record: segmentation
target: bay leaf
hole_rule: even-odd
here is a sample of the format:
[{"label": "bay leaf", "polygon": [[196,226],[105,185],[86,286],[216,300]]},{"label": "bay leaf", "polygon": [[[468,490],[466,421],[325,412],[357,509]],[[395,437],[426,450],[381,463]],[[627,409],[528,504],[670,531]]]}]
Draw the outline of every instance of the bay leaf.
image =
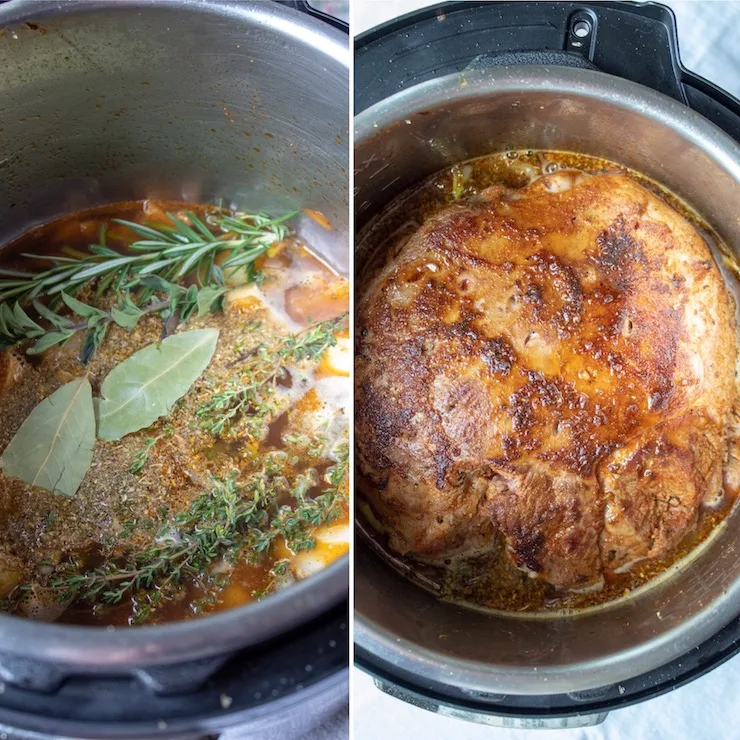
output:
[{"label": "bay leaf", "polygon": [[74,496],[83,480],[91,464],[95,442],[95,420],[91,387],[87,378],[78,378],[64,385],[36,406],[20,427],[0,458],[0,466],[9,476],[21,479],[25,483],[67,496]]},{"label": "bay leaf", "polygon": [[115,367],[104,380],[101,389],[101,398],[96,404],[99,438],[112,441],[150,425],[170,411],[175,402],[185,395],[210,362],[215,351],[219,333],[218,329],[204,329],[185,332],[168,337],[159,343],[149,345]]}]

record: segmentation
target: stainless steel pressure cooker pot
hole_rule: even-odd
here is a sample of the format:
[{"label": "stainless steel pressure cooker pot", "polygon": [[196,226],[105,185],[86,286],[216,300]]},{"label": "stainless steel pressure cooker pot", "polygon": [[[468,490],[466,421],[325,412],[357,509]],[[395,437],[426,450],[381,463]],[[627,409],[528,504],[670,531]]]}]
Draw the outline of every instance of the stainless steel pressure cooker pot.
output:
[{"label": "stainless steel pressure cooker pot", "polygon": [[[740,253],[740,222],[737,206],[740,189],[740,144],[691,106],[679,79],[675,94],[655,76],[657,90],[635,81],[654,60],[637,57],[619,71],[610,55],[599,57],[600,44],[628,48],[643,36],[652,44],[660,37],[624,32],[609,42],[607,27],[630,11],[625,3],[446,3],[397,20],[358,38],[356,59],[355,182],[356,229],[361,231],[401,192],[432,174],[471,158],[506,150],[541,149],[574,151],[616,161],[654,178],[694,206],[722,236],[736,258]],[[549,718],[593,714],[597,720],[610,707],[646,698],[645,680],[662,685],[654,672],[687,657],[730,624],[735,636],[740,612],[740,555],[735,544],[740,528],[740,512],[734,511],[697,555],[665,579],[637,596],[579,616],[537,618],[488,613],[447,603],[407,581],[378,557],[362,535],[356,539],[355,634],[357,663],[373,674],[382,689],[435,711],[487,722],[495,716]],[[726,95],[715,120],[737,126],[738,103]],[[587,38],[573,34],[575,23],[586,20]],[[359,271],[369,254],[355,252]],[[642,19],[660,16],[653,5]],[[669,10],[661,8],[663,20],[673,22]],[[732,653],[725,644],[716,660]],[[552,42],[545,41],[543,28],[551,30]],[[612,65],[612,74],[594,70]],[[665,48],[669,60],[676,50]]]},{"label": "stainless steel pressure cooker pot", "polygon": [[[348,40],[346,32],[323,21],[306,3],[263,2],[259,0],[87,0],[83,2],[10,1],[0,5],[0,245],[37,224],[76,209],[144,197],[233,204],[242,208],[278,212],[308,208],[322,212],[334,226],[330,232],[306,217],[298,222],[298,232],[339,271],[348,271]],[[0,729],[79,737],[190,737],[253,721],[261,730],[279,723],[305,731],[319,708],[325,713],[346,701],[348,557],[316,575],[263,601],[195,621],[160,626],[111,629],[44,624],[1,615],[0,624]]]}]

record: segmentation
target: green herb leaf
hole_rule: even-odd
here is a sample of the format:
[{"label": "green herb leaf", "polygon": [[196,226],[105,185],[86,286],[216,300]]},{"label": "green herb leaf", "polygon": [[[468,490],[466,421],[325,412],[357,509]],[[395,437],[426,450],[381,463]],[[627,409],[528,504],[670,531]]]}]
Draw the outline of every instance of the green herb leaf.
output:
[{"label": "green herb leaf", "polygon": [[[51,585],[62,600],[76,597],[92,603],[115,604],[128,596],[137,606],[137,620],[146,619],[161,601],[177,596],[188,581],[205,576],[214,560],[222,559],[225,564],[234,563],[238,553],[246,555],[248,562],[255,564],[268,557],[277,538],[283,537],[291,550],[296,552],[311,549],[317,543],[313,533],[315,527],[332,521],[342,514],[347,499],[348,445],[343,441],[333,456],[336,464],[328,468],[322,493],[313,500],[307,492],[319,482],[316,470],[297,475],[291,484],[292,472],[286,467],[287,457],[283,451],[268,451],[263,456],[263,467],[240,480],[236,473],[222,480],[211,478],[209,488],[191,502],[189,508],[172,516],[166,507],[158,513],[161,523],[157,531],[153,521],[141,519],[125,523],[119,537],[125,537],[136,531],[151,529],[156,535],[150,546],[139,550],[131,549],[126,556],[109,560],[93,570],[78,572],[74,564],[60,567]],[[273,576],[285,575],[289,566],[289,559],[275,561]],[[146,456],[156,442],[157,438],[146,441],[146,448],[139,453],[135,465]],[[289,494],[296,499],[295,507],[280,503]],[[223,585],[223,581],[213,579],[212,583]],[[229,575],[223,574],[216,579],[227,579]]]},{"label": "green herb leaf", "polygon": [[37,405],[21,426],[0,458],[0,465],[7,475],[18,478],[30,485],[41,487],[51,492],[74,497],[92,462],[95,439],[95,420],[90,382],[85,378],[79,378],[68,383]]},{"label": "green herb leaf", "polygon": [[[110,291],[128,296],[133,291],[135,305],[143,314],[158,312],[166,322],[165,332],[172,332],[179,323],[222,307],[222,296],[215,291],[225,284],[224,270],[215,261],[223,254],[229,274],[242,269],[244,282],[259,282],[263,276],[254,269],[254,261],[275,243],[285,238],[290,231],[285,223],[295,212],[273,219],[264,214],[226,213],[220,210],[201,218],[190,212],[181,217],[169,215],[173,225],[146,226],[118,219],[113,221],[128,228],[140,239],[128,244],[128,254],[121,254],[107,245],[105,227],[101,227],[98,244],[89,245],[86,253],[75,257],[23,254],[26,259],[44,263],[42,269],[31,271],[0,269],[0,349],[43,337],[46,332],[20,306],[33,302],[38,314],[54,326],[53,336],[36,345],[33,352],[65,340],[58,332],[87,331],[82,361],[89,361],[101,342],[107,325],[114,322],[126,328],[134,327],[136,313],[119,305],[106,311],[72,297],[81,288],[92,287],[97,298]],[[61,300],[83,321],[63,317],[53,311]],[[198,285],[188,289],[170,282],[189,274],[196,278]],[[148,304],[154,292],[165,292],[170,300]],[[44,295],[52,298],[47,306],[35,300]]]},{"label": "green herb leaf", "polygon": [[65,329],[69,327],[72,322],[68,319],[59,315],[35,299],[33,303],[34,308],[39,315],[50,322],[56,329]]},{"label": "green herb leaf", "polygon": [[198,291],[197,299],[198,317],[204,316],[213,310],[214,305],[224,296],[227,291],[225,287],[209,286],[205,286]]},{"label": "green herb leaf", "polygon": [[17,326],[21,328],[36,331],[43,333],[43,329],[30,318],[21,307],[19,303],[16,303],[13,308],[13,315]]},{"label": "green herb leaf", "polygon": [[271,399],[275,384],[287,365],[297,362],[317,361],[327,349],[337,343],[335,332],[347,320],[347,313],[338,317],[308,327],[297,334],[281,339],[277,345],[272,347],[261,345],[243,353],[229,366],[247,362],[238,377],[225,389],[213,395],[211,399],[197,410],[201,426],[216,436],[230,432],[246,415],[249,428],[245,430],[251,438],[263,433],[267,418],[275,411]]},{"label": "green herb leaf", "polygon": [[112,441],[150,425],[158,418],[168,413],[176,401],[185,395],[209,363],[215,351],[219,333],[215,328],[185,332],[169,337],[160,343],[151,345],[136,353],[113,369],[105,379],[101,388],[101,399],[97,402],[98,436],[105,440]]},{"label": "green herb leaf", "polygon": [[135,306],[125,306],[121,308],[113,307],[111,310],[111,316],[113,321],[121,327],[130,329],[136,326],[140,317],[144,314],[144,313]]},{"label": "green herb leaf", "polygon": [[61,297],[65,304],[74,312],[83,318],[95,320],[106,319],[106,312],[92,306],[88,305],[69,295],[62,291],[61,293]]},{"label": "green herb leaf", "polygon": [[284,238],[289,232],[285,223],[294,213],[273,220],[263,214],[252,215],[241,213],[230,215],[219,212],[210,214],[204,221],[189,213],[192,228],[184,220],[171,216],[174,226],[165,225],[147,226],[117,219],[113,221],[130,229],[140,239],[128,245],[131,254],[122,255],[105,245],[105,234],[101,233],[99,244],[90,245],[87,255],[77,258],[42,255],[23,255],[29,259],[42,260],[53,265],[30,273],[4,270],[0,272],[0,301],[14,298],[23,302],[42,295],[54,295],[63,291],[69,293],[91,281],[100,278],[98,289],[115,284],[117,289],[149,273],[160,273],[165,277],[182,277],[188,272],[195,274],[207,267],[205,281],[218,281],[219,270],[213,260],[219,253],[228,253],[231,266],[251,263],[272,244]]},{"label": "green herb leaf", "polygon": [[89,330],[86,335],[80,354],[80,360],[83,365],[87,365],[93,357],[96,350],[102,343],[106,334],[108,326],[108,322],[99,323],[93,319],[89,319]]},{"label": "green herb leaf", "polygon": [[32,355],[39,354],[45,351],[51,347],[64,342],[74,335],[75,331],[65,330],[61,330],[48,333],[38,339],[35,344],[26,351],[27,354]]},{"label": "green herb leaf", "polygon": [[144,445],[142,449],[136,453],[134,461],[130,467],[130,472],[133,474],[139,474],[147,464],[152,449],[157,442],[162,437],[160,436],[153,438],[148,438],[144,440]]}]

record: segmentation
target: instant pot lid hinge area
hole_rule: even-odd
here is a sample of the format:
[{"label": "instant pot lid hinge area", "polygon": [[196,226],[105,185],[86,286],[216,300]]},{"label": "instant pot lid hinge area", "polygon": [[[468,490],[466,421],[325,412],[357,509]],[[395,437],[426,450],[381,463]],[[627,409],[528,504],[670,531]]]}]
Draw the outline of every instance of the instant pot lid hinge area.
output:
[{"label": "instant pot lid hinge area", "polygon": [[580,8],[571,14],[568,20],[565,45],[566,51],[579,53],[593,63],[598,31],[598,18],[595,12],[588,8]]},{"label": "instant pot lid hinge area", "polygon": [[675,17],[669,8],[658,3],[602,2],[477,2],[447,2],[406,15],[370,30],[356,38],[355,91],[355,112],[360,112],[396,93],[423,82],[467,69],[514,64],[542,64],[596,69],[649,87],[691,107],[740,141],[740,101],[684,68],[681,63]]}]

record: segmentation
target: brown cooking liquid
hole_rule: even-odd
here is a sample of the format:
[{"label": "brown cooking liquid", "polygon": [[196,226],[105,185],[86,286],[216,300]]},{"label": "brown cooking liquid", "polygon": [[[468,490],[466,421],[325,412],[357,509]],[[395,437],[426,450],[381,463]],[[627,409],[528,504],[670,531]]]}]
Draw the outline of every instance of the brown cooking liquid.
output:
[{"label": "brown cooking liquid", "polygon": [[[563,592],[515,567],[508,555],[503,537],[498,536],[486,552],[461,556],[443,563],[425,563],[390,551],[380,523],[362,496],[363,487],[371,485],[357,474],[356,487],[361,497],[358,503],[358,523],[371,547],[403,575],[441,598],[482,609],[523,614],[561,614],[607,604],[626,597],[692,554],[728,515],[739,492],[726,482],[725,508],[706,509],[698,525],[668,557],[636,564],[630,572],[609,576],[600,591],[587,593]],[[496,184],[520,189],[539,176],[567,169],[596,173],[617,173],[629,175],[657,194],[688,219],[705,238],[735,299],[737,320],[740,313],[740,274],[734,257],[711,227],[683,201],[651,179],[619,164],[590,156],[566,152],[528,150],[502,153],[471,160],[437,173],[397,198],[359,234],[356,252],[358,265],[357,280],[365,284],[385,265],[395,258],[410,236],[429,218],[445,207]]]},{"label": "brown cooking liquid", "polygon": [[[241,479],[258,470],[264,452],[285,448],[284,432],[304,433],[319,415],[339,423],[338,438],[346,433],[350,393],[348,373],[323,360],[303,377],[294,379],[291,399],[262,442],[245,437],[218,439],[198,429],[195,411],[219,385],[235,375],[229,367],[236,346],[247,351],[260,344],[270,345],[312,323],[344,314],[348,307],[349,293],[347,279],[334,273],[296,238],[288,238],[277,253],[260,258],[261,287],[251,285],[226,295],[226,310],[187,321],[186,330],[213,327],[220,329],[218,348],[205,373],[170,413],[149,427],[115,442],[97,441],[92,465],[75,497],[69,498],[31,487],[0,472],[0,551],[22,560],[25,574],[20,587],[40,589],[45,607],[30,613],[9,598],[4,608],[35,618],[79,624],[127,625],[137,620],[137,600],[132,593],[116,606],[93,605],[81,599],[56,607],[44,591],[57,566],[73,559],[87,570],[120,556],[121,548],[148,548],[162,525],[204,491],[209,475],[222,478],[237,468]],[[313,551],[295,554],[280,539],[255,566],[239,556],[233,569],[218,560],[204,577],[185,583],[175,598],[163,600],[145,621],[155,623],[185,619],[246,604],[319,569],[347,552],[348,507],[345,503],[342,516],[325,526],[334,536],[319,538]],[[121,203],[76,213],[32,230],[4,249],[2,266],[23,269],[29,265],[21,253],[77,256],[98,240],[101,224],[108,224],[107,245],[123,251],[137,236],[110,221],[115,217],[141,223],[167,223],[166,212],[205,211],[189,204],[146,201]],[[33,408],[63,384],[86,372],[79,360],[80,343],[76,337],[63,347],[57,346],[38,356],[24,355],[22,348],[11,349],[21,368],[19,382],[4,392],[0,381],[0,450],[4,449]],[[130,330],[111,325],[103,343],[86,369],[95,395],[108,372],[126,358],[162,337],[163,319],[151,313]],[[140,475],[130,472],[131,465],[146,439],[158,438]],[[313,465],[321,481],[331,461],[313,462],[294,456],[291,464],[296,472]],[[270,571],[276,559],[291,558],[291,570],[280,585]],[[346,344],[349,330],[338,328],[335,335]],[[121,544],[121,532],[130,530]]]}]

